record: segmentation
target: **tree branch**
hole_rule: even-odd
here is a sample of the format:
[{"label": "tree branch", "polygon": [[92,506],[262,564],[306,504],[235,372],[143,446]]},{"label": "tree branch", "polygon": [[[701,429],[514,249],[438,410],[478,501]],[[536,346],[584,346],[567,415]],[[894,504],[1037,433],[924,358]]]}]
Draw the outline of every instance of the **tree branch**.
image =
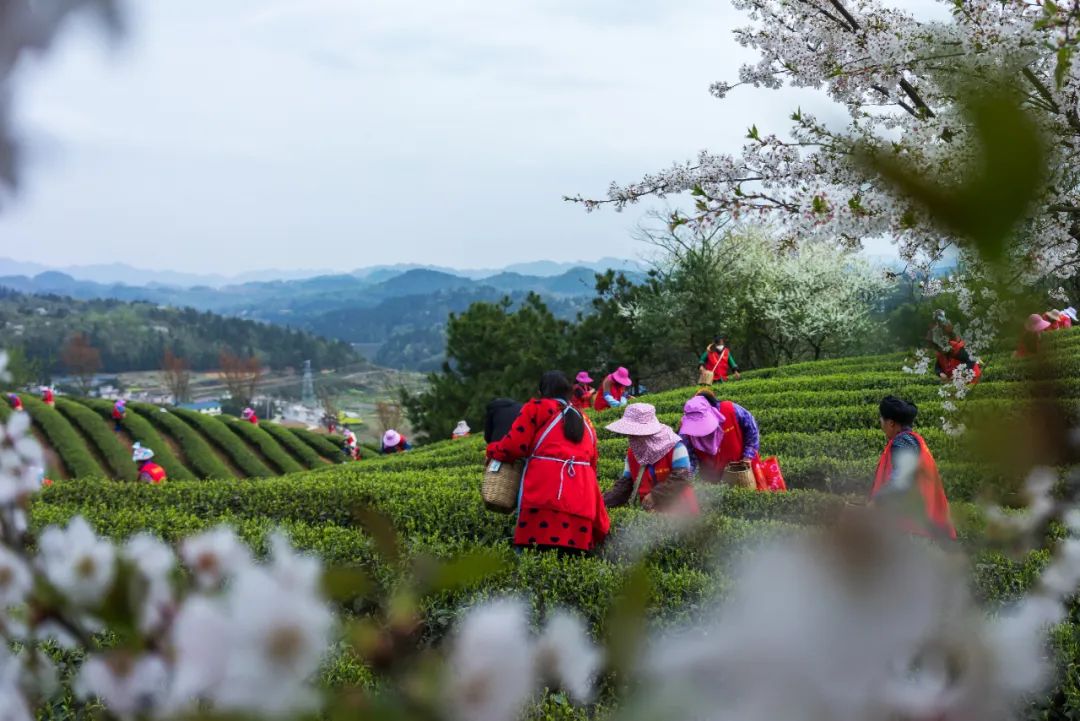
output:
[{"label": "tree branch", "polygon": [[860,26],[854,17],[839,0],[829,0],[831,5],[842,15],[849,25],[848,29],[853,32],[859,30]]}]

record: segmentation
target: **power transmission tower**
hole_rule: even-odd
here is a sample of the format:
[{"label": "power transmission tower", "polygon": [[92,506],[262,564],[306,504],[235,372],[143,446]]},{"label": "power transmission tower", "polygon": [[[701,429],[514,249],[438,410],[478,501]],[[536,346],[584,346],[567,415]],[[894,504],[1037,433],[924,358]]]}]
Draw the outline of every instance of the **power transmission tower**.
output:
[{"label": "power transmission tower", "polygon": [[317,402],[314,390],[313,378],[310,360],[305,360],[304,365],[304,371],[302,383],[302,393],[301,404],[307,407],[315,407]]}]

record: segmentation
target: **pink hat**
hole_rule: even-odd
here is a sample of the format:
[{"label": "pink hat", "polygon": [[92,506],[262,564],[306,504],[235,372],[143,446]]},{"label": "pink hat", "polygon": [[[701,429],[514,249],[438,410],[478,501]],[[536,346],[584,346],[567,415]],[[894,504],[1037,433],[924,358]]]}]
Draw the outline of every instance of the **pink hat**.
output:
[{"label": "pink hat", "polygon": [[635,403],[627,406],[621,419],[606,426],[606,429],[619,434],[633,436],[651,436],[662,431],[666,427],[657,419],[654,405],[645,403]]},{"label": "pink hat", "polygon": [[716,409],[702,396],[695,396],[686,402],[680,429],[680,434],[696,437],[703,437],[712,434],[720,425],[724,419],[722,414]]},{"label": "pink hat", "polygon": [[580,371],[575,378],[578,383],[585,383],[583,384],[593,383],[593,379],[589,375],[587,371]]},{"label": "pink hat", "polygon": [[1025,324],[1026,330],[1030,332],[1040,332],[1045,330],[1051,326],[1051,323],[1047,321],[1040,315],[1036,313],[1032,313],[1028,318]]},{"label": "pink hat", "polygon": [[390,429],[385,432],[382,441],[384,447],[393,447],[398,445],[401,440],[401,436],[396,430]]},{"label": "pink hat", "polygon": [[619,367],[611,375],[613,380],[622,386],[629,386],[633,384],[628,371],[625,367]]}]

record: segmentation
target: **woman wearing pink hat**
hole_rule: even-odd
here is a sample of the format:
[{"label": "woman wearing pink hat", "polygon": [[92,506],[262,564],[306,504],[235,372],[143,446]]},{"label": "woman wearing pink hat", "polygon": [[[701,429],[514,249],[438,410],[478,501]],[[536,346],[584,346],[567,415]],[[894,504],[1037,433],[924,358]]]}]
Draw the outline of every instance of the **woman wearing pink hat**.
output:
[{"label": "woman wearing pink hat", "polygon": [[508,433],[487,446],[487,457],[503,462],[512,462],[524,459],[517,522],[513,542],[518,547],[552,548],[573,553],[589,551],[606,537],[610,523],[596,475],[598,452],[595,432],[588,418],[570,404],[572,389],[569,379],[560,371],[549,371],[541,377],[538,396],[524,405]]},{"label": "woman wearing pink hat", "polygon": [[575,377],[576,382],[572,389],[571,405],[575,408],[582,410],[589,408],[593,403],[594,397],[596,392],[592,385],[594,381],[590,376],[587,371],[580,371]]},{"label": "woman wearing pink hat", "polygon": [[632,383],[628,370],[624,367],[619,367],[602,381],[600,388],[595,394],[594,409],[598,411],[605,410],[610,407],[618,407],[625,406],[629,399],[629,389]]},{"label": "woman wearing pink hat", "polygon": [[608,430],[629,437],[629,445],[622,476],[604,496],[604,502],[609,508],[623,505],[630,501],[639,500],[644,508],[685,515],[696,515],[700,512],[694,491],[690,483],[691,463],[686,445],[676,433],[657,419],[654,406],[646,403],[634,403],[627,407],[621,419],[607,426]]},{"label": "woman wearing pink hat", "polygon": [[703,479],[713,482],[719,482],[730,463],[741,461],[753,461],[759,454],[759,433],[756,421],[748,410],[730,401],[721,401],[714,407],[704,395],[697,395],[686,402],[680,428],[680,434],[690,449],[692,465]]},{"label": "woman wearing pink hat", "polygon": [[1015,357],[1025,357],[1037,354],[1039,349],[1041,334],[1046,330],[1051,327],[1051,323],[1037,313],[1030,315],[1025,323],[1025,328],[1020,340],[1019,346],[1014,354]]},{"label": "woman wearing pink hat", "polygon": [[390,454],[399,453],[411,450],[412,446],[408,442],[404,436],[394,429],[389,429],[384,434],[381,445],[380,453],[385,455]]}]

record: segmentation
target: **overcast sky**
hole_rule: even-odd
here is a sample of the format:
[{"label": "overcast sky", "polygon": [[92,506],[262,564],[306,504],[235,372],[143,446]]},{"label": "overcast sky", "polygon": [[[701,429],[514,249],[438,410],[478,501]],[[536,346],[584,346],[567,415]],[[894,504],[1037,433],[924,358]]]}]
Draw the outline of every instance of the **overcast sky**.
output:
[{"label": "overcast sky", "polygon": [[89,25],[70,30],[46,61],[22,69],[18,117],[29,142],[30,162],[19,197],[0,214],[0,255],[57,265],[122,261],[187,271],[228,273],[268,268],[351,267],[413,261],[472,268],[539,259],[568,260],[639,256],[643,249],[630,235],[649,207],[589,214],[561,200],[563,193],[602,196],[611,180],[630,181],[704,149],[736,150],[748,126],[783,130],[794,107],[824,107],[810,91],[740,89],[721,102],[708,96],[711,81],[737,78],[738,65],[750,56],[733,42],[730,31],[746,21],[724,0],[152,0],[129,4],[131,33],[111,49]]}]

